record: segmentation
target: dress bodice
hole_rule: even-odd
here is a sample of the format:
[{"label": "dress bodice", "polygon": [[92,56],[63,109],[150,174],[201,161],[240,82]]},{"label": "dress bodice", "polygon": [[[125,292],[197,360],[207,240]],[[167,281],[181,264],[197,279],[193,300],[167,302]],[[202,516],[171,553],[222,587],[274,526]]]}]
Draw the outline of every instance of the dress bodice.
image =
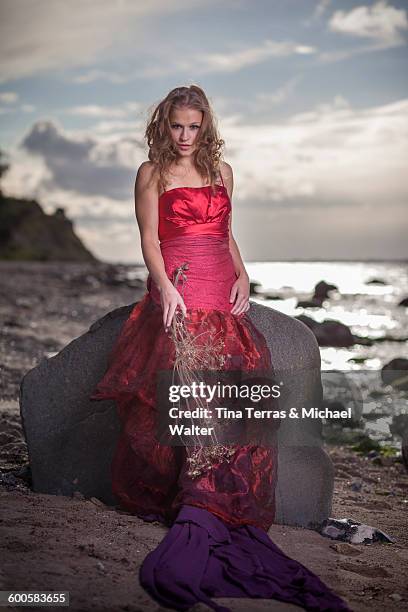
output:
[{"label": "dress bodice", "polygon": [[225,186],[215,184],[215,193],[213,193],[210,185],[199,187],[177,187],[164,192],[159,196],[159,222],[158,233],[160,242],[176,238],[180,236],[209,235],[224,238],[228,238],[228,226],[231,207],[231,203]]},{"label": "dress bodice", "polygon": [[[188,263],[188,269],[184,274],[184,282],[176,287],[182,295],[187,308],[211,308],[229,312],[233,306],[229,300],[231,288],[236,279],[235,269],[229,246],[229,223],[231,204],[225,185],[216,184],[213,192],[211,185],[199,187],[177,187],[163,192],[159,198],[159,218],[158,235],[166,272],[169,279],[174,280],[175,273],[181,264]],[[147,287],[154,301],[160,305],[160,292],[149,275]]]}]

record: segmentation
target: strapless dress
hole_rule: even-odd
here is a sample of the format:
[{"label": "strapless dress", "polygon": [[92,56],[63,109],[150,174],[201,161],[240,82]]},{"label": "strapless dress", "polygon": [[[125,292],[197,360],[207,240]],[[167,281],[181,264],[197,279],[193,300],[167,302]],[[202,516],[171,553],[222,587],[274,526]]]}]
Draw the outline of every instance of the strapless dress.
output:
[{"label": "strapless dress", "polygon": [[[171,527],[158,547],[147,556],[140,569],[140,583],[161,604],[179,610],[186,610],[199,600],[216,610],[228,610],[213,601],[211,597],[240,597],[273,598],[303,606],[309,610],[348,610],[348,606],[314,574],[298,562],[286,556],[270,539],[266,532],[274,521],[278,456],[276,443],[263,446],[250,443],[238,446],[230,459],[216,461],[198,477],[192,478],[188,470],[185,447],[160,444],[157,438],[157,372],[171,370],[175,360],[174,342],[164,331],[159,291],[149,274],[144,297],[134,307],[120,332],[109,357],[106,372],[89,398],[96,400],[111,399],[115,401],[122,427],[111,468],[112,489],[121,506],[146,520],[159,520]],[[186,264],[178,288],[187,307],[186,327],[193,336],[216,342],[225,370],[259,371],[273,373],[270,353],[265,339],[246,313],[231,315],[230,291],[237,277],[229,246],[229,225],[231,202],[224,184],[200,187],[179,187],[163,192],[159,198],[159,240],[167,276],[173,283],[176,271]]]}]

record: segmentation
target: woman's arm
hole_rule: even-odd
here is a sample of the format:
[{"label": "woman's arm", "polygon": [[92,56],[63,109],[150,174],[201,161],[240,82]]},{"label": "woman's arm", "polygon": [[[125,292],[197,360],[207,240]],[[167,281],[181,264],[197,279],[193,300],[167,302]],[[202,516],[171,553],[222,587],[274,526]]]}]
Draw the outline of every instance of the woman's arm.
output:
[{"label": "woman's arm", "polygon": [[159,289],[163,311],[163,323],[167,331],[171,323],[175,310],[179,304],[184,314],[186,316],[186,309],[183,299],[168,277],[166,273],[158,236],[158,225],[159,219],[157,182],[153,179],[154,165],[150,162],[143,162],[137,172],[134,191],[135,201],[135,212],[141,238],[141,246],[144,260],[153,281]]},{"label": "woman's arm", "polygon": [[[229,247],[233,261],[237,279],[231,290],[230,298],[230,302],[235,302],[234,306],[231,311],[232,314],[239,314],[246,311],[249,298],[249,278],[246,270],[236,241],[233,235],[232,228],[232,210],[229,220]],[[221,170],[223,178],[230,199],[232,202],[233,182],[233,173],[232,168],[228,163],[224,162]]]}]

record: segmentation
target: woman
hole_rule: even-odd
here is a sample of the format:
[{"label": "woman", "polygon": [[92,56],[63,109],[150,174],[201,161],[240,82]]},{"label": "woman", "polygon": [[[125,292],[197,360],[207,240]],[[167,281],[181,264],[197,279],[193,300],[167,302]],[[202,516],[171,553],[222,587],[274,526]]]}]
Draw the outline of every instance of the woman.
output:
[{"label": "woman", "polygon": [[135,187],[135,202],[143,255],[149,272],[146,295],[134,308],[119,335],[109,359],[108,369],[91,397],[95,399],[115,399],[122,427],[112,466],[112,487],[122,506],[146,520],[160,520],[171,527],[158,548],[147,556],[140,570],[140,582],[159,603],[184,611],[199,600],[216,610],[227,610],[211,600],[210,596],[274,598],[303,606],[309,610],[347,610],[347,605],[301,564],[289,558],[269,539],[267,532],[274,520],[277,465],[276,431],[280,421],[274,420],[267,445],[256,444],[253,437],[237,437],[234,443],[226,443],[225,428],[218,428],[211,445],[195,438],[193,443],[180,444],[159,438],[160,409],[165,403],[157,388],[158,372],[173,372],[181,382],[192,381],[216,371],[232,376],[238,371],[242,381],[258,374],[274,373],[266,340],[247,315],[249,308],[249,280],[231,228],[232,167],[221,160],[221,149],[224,143],[218,136],[210,106],[202,88],[192,86],[173,89],[155,109],[146,130],[150,161],[143,163],[138,170]]}]

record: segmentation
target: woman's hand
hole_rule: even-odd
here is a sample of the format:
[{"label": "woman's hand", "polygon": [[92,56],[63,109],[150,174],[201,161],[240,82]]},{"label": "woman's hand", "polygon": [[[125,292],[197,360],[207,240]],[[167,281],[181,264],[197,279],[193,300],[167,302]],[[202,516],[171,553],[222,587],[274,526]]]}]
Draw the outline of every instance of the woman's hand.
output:
[{"label": "woman's hand", "polygon": [[177,308],[180,307],[184,316],[187,316],[187,309],[183,299],[178,290],[171,283],[162,288],[159,288],[162,308],[163,312],[163,323],[166,333],[168,332],[173,319],[174,314]]},{"label": "woman's hand", "polygon": [[230,297],[230,302],[236,302],[231,310],[231,314],[234,314],[238,315],[249,310],[250,305],[249,304],[250,287],[248,274],[244,272],[239,275],[239,276],[233,285],[231,290]]}]

